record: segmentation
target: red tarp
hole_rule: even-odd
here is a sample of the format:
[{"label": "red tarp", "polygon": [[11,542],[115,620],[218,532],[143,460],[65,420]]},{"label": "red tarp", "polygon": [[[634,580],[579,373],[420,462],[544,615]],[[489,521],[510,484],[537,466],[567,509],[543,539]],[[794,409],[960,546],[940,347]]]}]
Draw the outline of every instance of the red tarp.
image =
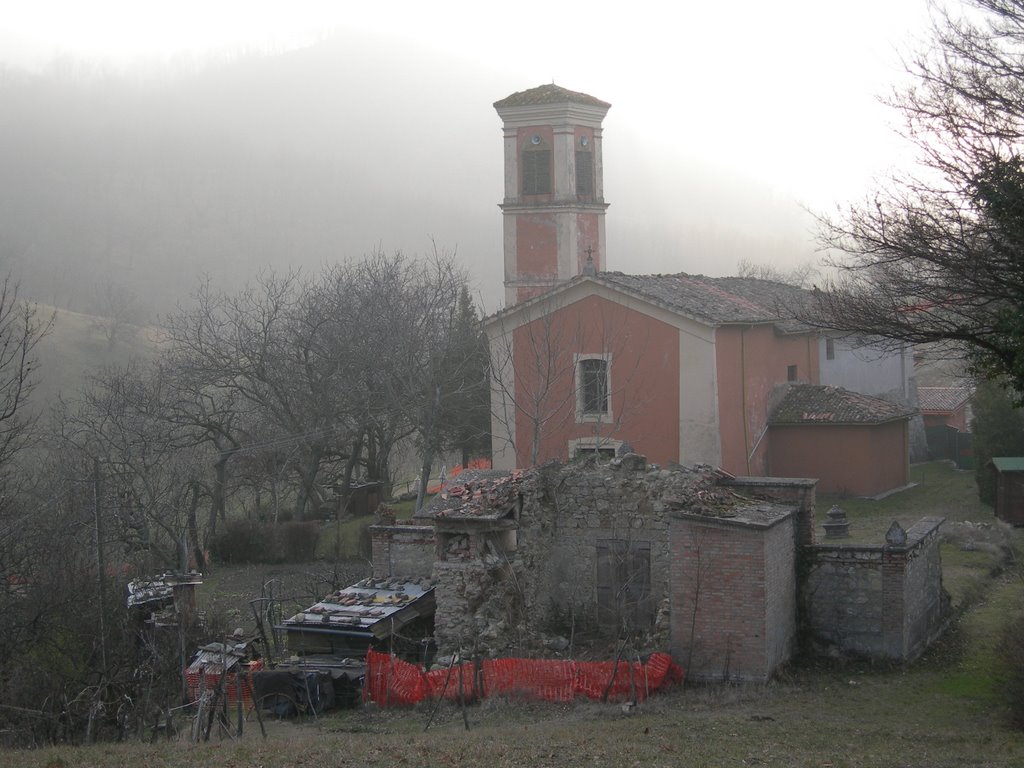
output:
[{"label": "red tarp", "polygon": [[665,685],[683,681],[683,670],[665,653],[653,653],[646,663],[621,661],[585,662],[564,660],[488,659],[478,663],[466,662],[451,668],[425,672],[418,666],[389,655],[370,650],[367,655],[367,672],[363,692],[365,701],[373,701],[382,706],[409,705],[428,699],[444,698],[454,701],[459,699],[460,686],[465,700],[470,701],[492,695],[518,696],[548,701],[569,701],[579,695],[601,700],[607,688],[610,701],[643,700],[650,694]]}]

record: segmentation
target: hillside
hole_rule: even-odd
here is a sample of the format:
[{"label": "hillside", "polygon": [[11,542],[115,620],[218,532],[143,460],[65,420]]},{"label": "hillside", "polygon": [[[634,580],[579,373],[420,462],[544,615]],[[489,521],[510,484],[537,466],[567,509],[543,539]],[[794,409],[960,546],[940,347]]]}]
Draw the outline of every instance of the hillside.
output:
[{"label": "hillside", "polygon": [[53,330],[38,346],[40,368],[39,383],[32,397],[32,408],[44,411],[60,397],[69,398],[79,391],[92,373],[110,365],[123,365],[133,358],[145,358],[154,355],[159,336],[157,328],[124,323],[118,326],[111,342],[112,319],[73,312],[44,305],[38,305],[39,317],[44,318],[54,314]]}]

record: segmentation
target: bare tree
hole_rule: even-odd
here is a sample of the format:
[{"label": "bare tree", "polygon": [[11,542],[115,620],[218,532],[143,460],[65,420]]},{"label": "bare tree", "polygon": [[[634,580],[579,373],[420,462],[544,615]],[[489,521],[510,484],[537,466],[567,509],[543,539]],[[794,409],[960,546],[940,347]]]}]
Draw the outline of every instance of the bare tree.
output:
[{"label": "bare tree", "polygon": [[325,314],[318,294],[296,274],[281,276],[266,273],[254,284],[235,294],[218,293],[205,284],[198,293],[195,309],[177,314],[168,321],[169,341],[209,390],[222,390],[276,434],[290,442],[297,449],[289,452],[290,465],[298,479],[295,507],[295,518],[302,519],[308,508],[319,506],[318,476],[325,461],[344,455],[349,433],[342,360],[338,357],[329,316]]},{"label": "bare tree", "polygon": [[872,198],[822,222],[823,244],[840,254],[831,260],[841,275],[816,292],[817,308],[804,319],[835,330],[886,337],[897,342],[928,343],[967,359],[976,374],[1009,376],[1019,390],[1024,383],[1024,170],[1020,153],[1024,129],[1024,2],[1020,0],[970,0],[973,7],[958,14],[935,5],[931,45],[907,63],[915,82],[890,100],[906,119],[906,134],[919,150],[920,165],[917,173],[896,176]]},{"label": "bare tree", "polygon": [[14,456],[25,446],[33,419],[26,411],[26,403],[38,380],[36,350],[39,343],[52,329],[55,316],[40,317],[36,306],[19,298],[19,285],[8,276],[0,284],[0,471],[5,470]]},{"label": "bare tree", "polygon": [[800,264],[789,269],[783,269],[773,264],[756,262],[752,260],[744,258],[737,263],[737,277],[752,278],[782,283],[802,288],[809,288],[818,275],[818,271],[814,264],[807,262]]},{"label": "bare tree", "polygon": [[135,293],[129,288],[111,281],[105,281],[96,285],[94,304],[96,308],[93,323],[102,333],[107,342],[108,349],[112,350],[131,325],[138,323],[142,315]]},{"label": "bare tree", "polygon": [[377,397],[385,403],[385,412],[392,414],[392,421],[406,421],[416,439],[421,457],[416,508],[421,506],[437,452],[445,443],[446,426],[471,387],[480,387],[472,374],[480,358],[472,356],[472,341],[479,336],[474,322],[466,322],[462,315],[463,297],[468,295],[464,270],[458,267],[451,256],[435,251],[429,258],[416,260],[407,258],[400,253],[390,256],[377,252],[356,265],[354,299],[362,314],[360,327],[366,339],[372,340],[375,347],[364,359],[373,359],[378,386]]},{"label": "bare tree", "polygon": [[75,455],[85,458],[85,464],[96,462],[103,473],[113,520],[125,548],[142,552],[147,567],[178,567],[187,565],[190,553],[201,552],[195,509],[190,496],[195,493],[195,483],[202,474],[205,461],[168,417],[168,389],[158,369],[131,363],[126,367],[105,369],[95,376],[91,385],[74,404],[63,404],[56,422],[61,440],[72,461]]}]

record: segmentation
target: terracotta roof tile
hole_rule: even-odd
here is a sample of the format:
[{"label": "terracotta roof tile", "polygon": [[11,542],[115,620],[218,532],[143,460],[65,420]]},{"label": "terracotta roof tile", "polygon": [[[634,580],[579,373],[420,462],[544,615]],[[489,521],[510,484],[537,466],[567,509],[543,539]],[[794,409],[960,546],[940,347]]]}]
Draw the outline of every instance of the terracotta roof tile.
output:
[{"label": "terracotta roof tile", "polygon": [[910,417],[915,411],[900,404],[880,398],[852,392],[838,387],[817,385],[798,385],[792,385],[770,414],[769,423],[773,425],[796,424],[877,424]]},{"label": "terracotta roof tile", "polygon": [[971,396],[973,392],[971,387],[918,387],[919,404],[922,411],[933,411],[952,412],[961,407]]},{"label": "terracotta roof tile", "polygon": [[609,108],[610,104],[587,94],[566,89],[551,83],[523,91],[514,93],[507,97],[494,103],[495,108],[561,103],[567,102]]},{"label": "terracotta roof tile", "polygon": [[682,273],[667,275],[629,275],[618,272],[604,272],[597,275],[598,280],[644,295],[671,308],[713,325],[773,322],[782,332],[801,332],[811,328],[793,318],[797,307],[806,307],[810,300],[810,292],[801,288],[764,279],[733,277],[716,278]]}]

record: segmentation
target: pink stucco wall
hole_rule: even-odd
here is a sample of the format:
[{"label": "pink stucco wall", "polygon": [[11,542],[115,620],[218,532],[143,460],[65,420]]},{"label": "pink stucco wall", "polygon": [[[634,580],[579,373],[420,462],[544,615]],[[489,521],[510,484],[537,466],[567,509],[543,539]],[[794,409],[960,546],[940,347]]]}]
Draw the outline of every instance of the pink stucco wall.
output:
[{"label": "pink stucco wall", "polygon": [[767,422],[770,395],[777,384],[786,383],[789,365],[797,365],[797,382],[819,384],[817,340],[813,334],[779,335],[771,325],[722,327],[716,330],[716,356],[718,383],[718,403],[721,440],[721,466],[729,472],[739,475],[766,475],[767,440],[764,432]]},{"label": "pink stucco wall", "polygon": [[599,271],[603,269],[603,258],[600,252],[599,235],[599,216],[595,214],[576,214],[576,229],[578,233],[577,250],[577,274],[582,272],[588,258],[587,247],[591,248],[595,270]]},{"label": "pink stucco wall", "polygon": [[[515,329],[513,345],[516,396],[519,403],[515,420],[517,466],[530,466],[534,434],[540,434],[539,464],[552,458],[567,459],[569,440],[599,437],[627,441],[652,462],[663,463],[679,460],[679,336],[676,328],[612,301],[592,295]],[[574,368],[575,354],[611,354],[611,423],[577,422]]]},{"label": "pink stucco wall", "polygon": [[908,448],[908,422],[904,419],[877,425],[798,425],[772,426],[770,434],[770,452],[767,474],[784,477],[800,476],[819,478],[818,492],[855,496],[872,496],[907,485],[909,481]]},{"label": "pink stucco wall", "polygon": [[557,232],[555,216],[549,213],[519,214],[516,219],[517,257],[518,278],[557,278]]}]

